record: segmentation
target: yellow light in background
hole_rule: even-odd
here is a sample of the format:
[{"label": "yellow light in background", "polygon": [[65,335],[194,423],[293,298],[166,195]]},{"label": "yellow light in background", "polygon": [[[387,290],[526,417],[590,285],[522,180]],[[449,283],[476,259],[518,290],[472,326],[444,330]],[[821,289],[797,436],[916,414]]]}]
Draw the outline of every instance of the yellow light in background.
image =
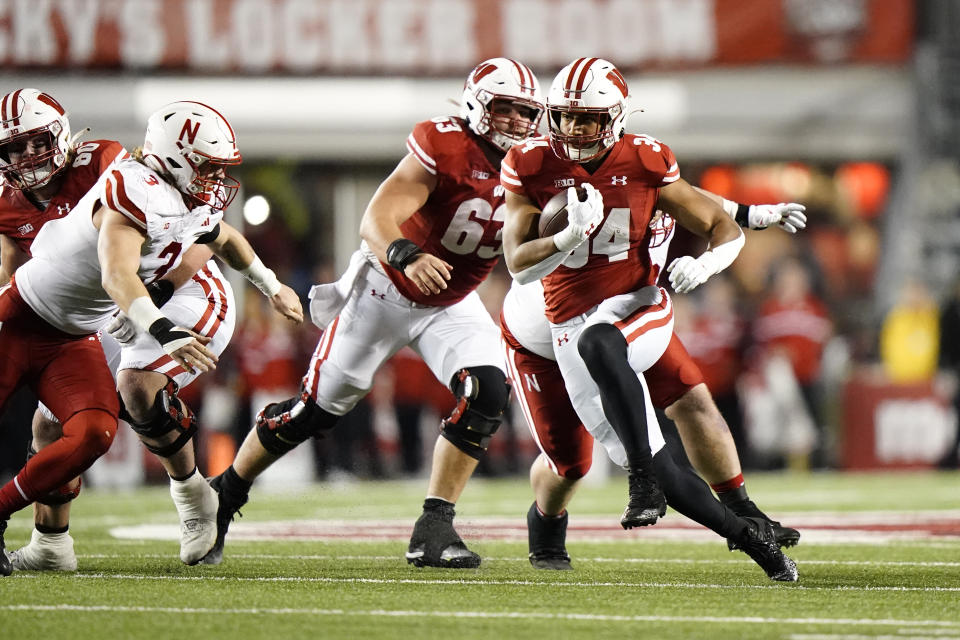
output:
[{"label": "yellow light in background", "polygon": [[270,214],[270,205],[266,198],[260,195],[255,195],[246,200],[243,207],[243,213],[245,222],[249,225],[254,226],[260,225],[267,220]]}]

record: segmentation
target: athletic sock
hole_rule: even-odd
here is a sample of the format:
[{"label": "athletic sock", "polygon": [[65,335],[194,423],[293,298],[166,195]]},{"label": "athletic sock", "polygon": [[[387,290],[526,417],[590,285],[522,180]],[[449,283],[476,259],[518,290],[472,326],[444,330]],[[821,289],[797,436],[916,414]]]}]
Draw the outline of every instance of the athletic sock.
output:
[{"label": "athletic sock", "polygon": [[51,534],[63,534],[68,532],[69,528],[69,524],[63,527],[49,527],[35,522],[35,528],[39,533],[48,535]]}]

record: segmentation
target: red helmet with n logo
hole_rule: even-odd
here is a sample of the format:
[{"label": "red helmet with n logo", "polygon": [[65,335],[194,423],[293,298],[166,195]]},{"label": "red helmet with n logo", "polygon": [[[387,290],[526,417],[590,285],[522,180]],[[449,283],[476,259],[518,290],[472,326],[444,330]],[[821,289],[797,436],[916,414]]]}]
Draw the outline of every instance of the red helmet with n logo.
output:
[{"label": "red helmet with n logo", "polygon": [[[625,78],[613,64],[600,58],[579,58],[562,69],[553,80],[547,99],[547,109],[551,147],[560,158],[580,162],[585,162],[598,156],[624,136],[627,107],[628,88]],[[575,114],[592,114],[598,117],[600,127],[595,135],[568,135],[561,132],[560,123],[562,113]]]},{"label": "red helmet with n logo", "polygon": [[239,164],[242,160],[231,125],[216,109],[198,102],[182,101],[169,104],[149,116],[143,149],[144,161],[148,166],[172,179],[180,191],[201,203],[220,209],[227,207],[236,194],[240,182],[226,174],[226,167]]}]

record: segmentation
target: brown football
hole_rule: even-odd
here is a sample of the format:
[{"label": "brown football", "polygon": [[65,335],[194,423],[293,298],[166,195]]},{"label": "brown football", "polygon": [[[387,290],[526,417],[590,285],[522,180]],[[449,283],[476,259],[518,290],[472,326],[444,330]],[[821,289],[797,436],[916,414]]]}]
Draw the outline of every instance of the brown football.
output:
[{"label": "brown football", "polygon": [[[564,229],[567,225],[567,190],[563,190],[552,197],[543,207],[539,218],[538,229],[540,237],[549,237]],[[581,187],[577,187],[578,198],[583,202],[586,198],[586,191]]]}]

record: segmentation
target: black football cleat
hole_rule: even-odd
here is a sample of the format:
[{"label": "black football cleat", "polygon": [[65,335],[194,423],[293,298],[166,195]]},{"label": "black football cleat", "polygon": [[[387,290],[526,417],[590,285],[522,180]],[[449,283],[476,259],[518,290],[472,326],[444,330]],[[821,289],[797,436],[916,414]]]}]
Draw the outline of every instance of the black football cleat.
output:
[{"label": "black football cleat", "polygon": [[624,529],[655,524],[657,519],[665,515],[667,506],[665,498],[653,473],[630,471],[628,476],[629,490],[629,499],[628,504],[621,518],[621,524]]},{"label": "black football cleat", "polygon": [[236,516],[243,517],[239,510],[248,500],[248,494],[228,490],[225,485],[223,473],[209,480],[210,485],[218,493],[218,506],[216,518],[217,535],[214,546],[201,560],[201,564],[216,565],[222,562],[226,535],[230,524]]},{"label": "black football cleat", "polygon": [[4,534],[7,527],[7,520],[0,520],[0,576],[9,576],[13,571],[12,563],[5,550]]},{"label": "black football cleat", "polygon": [[565,548],[565,542],[568,519],[568,515],[565,510],[562,517],[545,517],[540,515],[535,501],[528,511],[527,517],[529,548],[529,559],[532,566],[537,569],[548,570],[572,570],[570,557]]},{"label": "black football cleat", "polygon": [[478,568],[482,562],[480,556],[467,548],[452,525],[455,512],[453,504],[446,503],[435,508],[425,509],[416,522],[406,554],[407,562],[417,567],[432,567],[462,569],[471,569]]},{"label": "black football cleat", "polygon": [[731,550],[740,550],[747,554],[762,568],[770,579],[776,581],[797,582],[799,575],[795,562],[781,551],[776,541],[772,526],[769,521],[760,518],[744,517],[748,524],[739,538],[728,540],[728,545]]},{"label": "black football cleat", "polygon": [[[756,518],[768,521],[772,527],[777,545],[781,547],[791,547],[798,544],[801,536],[799,530],[784,526],[779,522],[773,520],[758,508],[754,502],[749,499],[733,501],[726,506],[739,516],[746,518]],[[735,550],[731,545],[730,550]],[[728,542],[728,546],[733,543]]]}]

